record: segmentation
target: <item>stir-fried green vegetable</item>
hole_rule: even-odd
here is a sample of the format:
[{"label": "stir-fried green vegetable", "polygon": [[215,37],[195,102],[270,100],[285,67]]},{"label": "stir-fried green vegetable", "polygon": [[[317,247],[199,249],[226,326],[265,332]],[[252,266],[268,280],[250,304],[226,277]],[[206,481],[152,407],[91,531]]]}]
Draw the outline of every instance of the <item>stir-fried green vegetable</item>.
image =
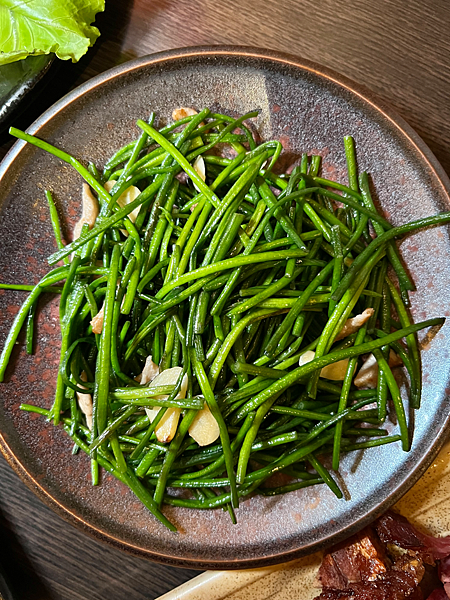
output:
[{"label": "stir-fried green vegetable", "polygon": [[[55,400],[51,409],[22,405],[62,426],[78,448],[91,457],[93,483],[97,485],[99,465],[125,483],[163,524],[174,529],[160,510],[163,503],[199,509],[225,508],[234,522],[239,499],[253,493],[273,495],[323,483],[340,499],[343,494],[321,458],[331,452],[333,469],[339,469],[340,453],[400,441],[404,450],[409,450],[412,433],[408,428],[405,403],[391,368],[402,362],[410,378],[409,407],[420,408],[421,378],[417,331],[444,323],[444,318],[412,324],[407,313],[408,295],[413,286],[399,257],[394,238],[424,227],[450,222],[449,212],[394,228],[375,210],[365,172],[358,175],[353,138],[344,138],[349,186],[318,177],[320,157],[304,155],[290,175],[276,175],[273,169],[282,149],[274,140],[257,145],[245,121],[258,115],[253,112],[236,119],[207,110],[193,112],[158,130],[153,120],[136,122],[142,132],[138,140],[119,149],[100,172],[93,164],[87,168],[67,153],[16,129],[10,132],[72,165],[85,180],[83,214],[77,239],[64,247],[52,195],[46,194],[58,249],[48,260],[55,267],[36,286],[0,284],[1,288],[31,291],[14,322],[0,358],[1,382],[21,328],[27,322],[26,351],[33,352],[33,324],[37,301],[42,292],[59,293],[62,342]],[[275,489],[268,480],[280,471],[293,481]],[[391,410],[395,411],[398,433],[382,427]],[[190,488],[184,496],[170,494],[173,488]],[[388,275],[395,271],[400,291]],[[360,371],[361,357],[370,355]]]}]

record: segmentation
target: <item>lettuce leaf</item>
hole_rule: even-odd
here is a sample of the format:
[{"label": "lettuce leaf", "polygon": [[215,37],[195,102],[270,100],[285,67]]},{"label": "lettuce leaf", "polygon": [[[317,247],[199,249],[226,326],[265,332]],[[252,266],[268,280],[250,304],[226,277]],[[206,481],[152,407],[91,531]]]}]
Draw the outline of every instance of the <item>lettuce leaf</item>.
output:
[{"label": "lettuce leaf", "polygon": [[104,10],[104,0],[0,0],[0,65],[9,63],[26,58],[27,56],[54,53],[61,59],[76,62],[84,55],[100,34],[96,27],[91,26],[96,14]]}]

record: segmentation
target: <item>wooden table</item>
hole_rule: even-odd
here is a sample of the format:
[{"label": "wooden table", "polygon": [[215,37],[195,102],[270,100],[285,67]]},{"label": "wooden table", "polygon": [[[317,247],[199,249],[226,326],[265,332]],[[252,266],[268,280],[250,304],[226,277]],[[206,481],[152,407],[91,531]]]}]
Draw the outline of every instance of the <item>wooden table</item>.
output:
[{"label": "wooden table", "polygon": [[[325,65],[365,85],[390,102],[424,139],[450,175],[450,6],[446,0],[321,0],[264,0],[214,0],[107,0],[107,11],[96,19],[102,34],[95,46],[77,65],[61,64],[51,82],[15,124],[24,129],[44,110],[73,87],[107,69],[134,57],[172,48],[196,45],[235,44],[256,46],[289,52]],[[0,562],[9,574],[19,600],[150,600],[190,578],[195,572],[158,565],[123,554],[91,539],[68,525],[45,506],[23,485],[4,460],[0,458]],[[11,143],[3,139],[0,156],[4,155]]]}]

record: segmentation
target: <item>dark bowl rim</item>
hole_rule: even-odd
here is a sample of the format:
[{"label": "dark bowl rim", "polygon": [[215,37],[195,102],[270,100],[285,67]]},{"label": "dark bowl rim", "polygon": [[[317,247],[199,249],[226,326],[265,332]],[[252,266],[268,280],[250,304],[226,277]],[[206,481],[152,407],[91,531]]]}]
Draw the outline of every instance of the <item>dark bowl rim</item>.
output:
[{"label": "dark bowl rim", "polygon": [[[92,78],[64,96],[49,108],[27,129],[27,133],[34,135],[61,111],[87,93],[120,76],[151,65],[161,65],[188,58],[205,58],[226,57],[258,59],[303,70],[342,87],[376,111],[395,128],[424,160],[450,203],[450,179],[430,149],[414,130],[389,104],[363,85],[359,84],[329,68],[284,52],[248,46],[219,45],[215,46],[196,46],[169,50],[140,57],[110,69]],[[9,464],[27,486],[47,505],[65,520],[93,537],[136,556],[172,566],[195,569],[221,569],[225,570],[259,568],[286,562],[311,553],[338,542],[358,531],[389,508],[409,490],[426,471],[446,440],[446,431],[450,422],[449,415],[430,449],[422,458],[409,478],[394,489],[385,500],[369,513],[365,515],[346,528],[317,543],[286,552],[272,554],[268,556],[227,561],[184,558],[160,553],[125,542],[89,523],[66,507],[49,493],[21,462],[0,431],[0,450]],[[0,181],[27,143],[18,139],[0,163]]]},{"label": "dark bowl rim", "polygon": [[20,112],[20,108],[23,103],[25,98],[33,91],[38,84],[50,70],[55,63],[56,58],[55,54],[52,53],[48,55],[39,55],[42,57],[46,56],[46,61],[39,71],[14,88],[7,100],[8,106],[3,113],[0,110],[0,130],[4,132],[6,122],[16,111]]}]

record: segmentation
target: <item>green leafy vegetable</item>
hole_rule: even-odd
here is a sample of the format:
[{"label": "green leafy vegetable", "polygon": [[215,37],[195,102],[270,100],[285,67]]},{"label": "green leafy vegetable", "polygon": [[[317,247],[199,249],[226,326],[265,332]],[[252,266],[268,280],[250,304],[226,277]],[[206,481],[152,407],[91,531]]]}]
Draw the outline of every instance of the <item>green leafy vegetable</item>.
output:
[{"label": "green leafy vegetable", "polygon": [[98,29],[90,25],[95,19],[96,14],[104,10],[104,0],[1,0],[0,5],[0,65],[9,63],[26,58],[27,56],[54,53],[61,59],[66,60],[70,59],[74,62],[78,61],[94,43],[99,35]]}]

